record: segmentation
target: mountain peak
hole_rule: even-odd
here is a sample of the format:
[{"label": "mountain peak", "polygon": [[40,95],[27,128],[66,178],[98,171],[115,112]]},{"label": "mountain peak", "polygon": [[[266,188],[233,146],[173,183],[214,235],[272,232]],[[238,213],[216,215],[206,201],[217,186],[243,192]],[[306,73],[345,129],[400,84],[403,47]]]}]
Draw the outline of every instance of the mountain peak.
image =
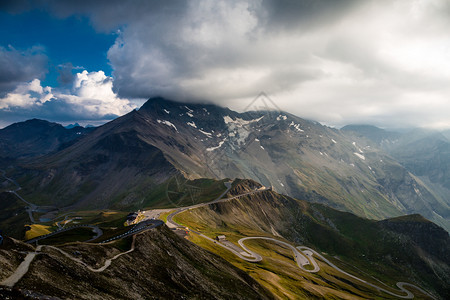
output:
[{"label": "mountain peak", "polygon": [[3,130],[6,130],[10,128],[32,127],[37,127],[35,126],[44,127],[42,126],[51,127],[60,127],[62,128],[63,126],[57,123],[52,122],[45,120],[34,118],[32,119],[31,119],[21,122],[14,123],[4,128]]},{"label": "mountain peak", "polygon": [[73,123],[75,124],[70,124],[64,127],[67,129],[71,129],[77,127],[81,127],[83,126],[79,125],[79,123]]}]

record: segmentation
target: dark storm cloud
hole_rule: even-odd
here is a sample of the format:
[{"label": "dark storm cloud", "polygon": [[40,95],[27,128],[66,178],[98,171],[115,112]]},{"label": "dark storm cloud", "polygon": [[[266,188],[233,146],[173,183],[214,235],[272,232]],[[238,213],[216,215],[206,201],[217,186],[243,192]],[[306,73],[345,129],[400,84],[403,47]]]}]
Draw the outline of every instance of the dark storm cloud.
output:
[{"label": "dark storm cloud", "polygon": [[290,31],[294,28],[305,31],[312,28],[326,26],[335,22],[346,15],[349,11],[367,1],[355,0],[299,0],[283,0],[279,1],[275,0],[263,0],[261,7],[264,11],[265,16],[265,29],[269,31],[282,29]]},{"label": "dark storm cloud", "polygon": [[[266,87],[269,78],[273,84],[272,93],[281,88],[289,88],[322,73],[321,69],[298,65],[303,61],[311,59],[310,54],[300,50],[295,54],[296,66],[279,60],[286,54],[275,46],[266,43],[280,43],[271,37],[274,31],[294,31],[305,30],[334,22],[354,6],[356,1],[307,0],[227,1],[124,1],[113,0],[95,1],[79,0],[77,1],[24,1],[24,7],[43,7],[61,17],[67,17],[74,14],[89,15],[96,30],[113,31],[121,28],[119,38],[107,54],[114,69],[115,82],[114,88],[122,96],[144,98],[156,95],[180,98],[211,98],[215,93],[199,92],[212,84],[219,85],[214,88],[222,94],[236,80],[223,78],[227,76],[225,72],[244,67],[248,69],[253,68],[260,74],[244,87],[235,87],[235,92],[218,95],[213,98],[222,98],[253,95],[256,90]],[[208,76],[215,82],[207,82]],[[287,79],[288,72],[294,76]],[[283,60],[292,59],[291,55]]]},{"label": "dark storm cloud", "polygon": [[0,97],[4,96],[7,92],[13,91],[19,83],[31,80],[37,78],[42,78],[47,71],[47,56],[45,55],[40,47],[36,47],[23,51],[18,50],[11,47],[5,48],[0,45]]},{"label": "dark storm cloud", "polygon": [[189,1],[175,0],[168,1],[160,0],[151,1],[143,0],[98,0],[94,1],[90,0],[51,0],[49,1],[33,1],[40,7],[44,6],[59,17],[67,17],[74,14],[86,15],[90,16],[94,26],[99,30],[106,31],[115,30],[118,26],[125,25],[136,20],[144,18],[156,18],[162,21],[165,16],[181,16],[186,9]]},{"label": "dark storm cloud", "polygon": [[74,79],[74,75],[72,71],[75,69],[79,69],[79,67],[74,67],[72,63],[68,62],[69,63],[62,64],[57,66],[58,76],[57,80],[62,86],[72,84]]},{"label": "dark storm cloud", "polygon": [[448,116],[450,92],[450,66],[449,51],[450,3],[445,0],[364,0],[292,0],[218,1],[202,0],[180,1],[84,1],[30,1],[62,18],[75,14],[88,16],[97,31],[117,32],[117,38],[107,55],[114,72],[114,90],[122,98],[147,98],[157,95],[184,100],[207,100],[239,109],[262,90],[272,95],[280,107],[302,116],[335,125],[370,122],[390,126],[407,126],[450,127]]}]

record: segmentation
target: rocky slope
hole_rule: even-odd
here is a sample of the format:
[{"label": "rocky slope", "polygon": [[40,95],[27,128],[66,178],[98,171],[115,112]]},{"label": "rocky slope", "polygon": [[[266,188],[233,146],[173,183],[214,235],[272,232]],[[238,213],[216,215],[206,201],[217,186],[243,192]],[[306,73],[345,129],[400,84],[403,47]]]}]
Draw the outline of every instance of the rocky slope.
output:
[{"label": "rocky slope", "polygon": [[420,181],[424,182],[430,192],[443,205],[440,205],[446,209],[434,210],[433,213],[436,217],[432,220],[444,219],[448,220],[450,217],[450,138],[443,132],[439,132],[430,130],[416,129],[400,132],[387,131],[373,126],[361,125],[346,126],[341,130],[350,136],[367,139],[375,143],[375,146],[381,148],[394,158]]},{"label": "rocky slope", "polygon": [[25,231],[25,225],[29,224],[29,217],[26,211],[26,205],[19,200],[14,194],[5,192],[0,192],[0,230],[14,237],[20,238],[24,237]]},{"label": "rocky slope", "polygon": [[[28,272],[15,286],[13,290],[1,288],[0,295],[20,297],[31,295],[36,298],[50,296],[56,299],[231,299],[273,299],[272,295],[244,272],[234,267],[221,258],[200,248],[177,236],[164,225],[136,236],[135,250],[115,260],[102,272],[92,272],[81,264],[72,260],[53,248],[44,247],[32,263]],[[78,243],[60,247],[63,251],[80,259],[93,268],[98,268],[104,265],[105,259],[124,251],[118,249],[113,245],[98,245]],[[1,265],[0,280],[8,276],[23,259],[22,251],[31,251],[30,246],[9,239],[0,250]]]}]

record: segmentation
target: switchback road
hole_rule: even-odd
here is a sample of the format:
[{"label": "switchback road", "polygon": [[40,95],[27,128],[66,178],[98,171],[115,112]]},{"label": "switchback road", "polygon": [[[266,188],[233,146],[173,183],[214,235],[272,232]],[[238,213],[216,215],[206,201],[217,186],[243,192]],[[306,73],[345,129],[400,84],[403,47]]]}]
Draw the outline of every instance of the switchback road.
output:
[{"label": "switchback road", "polygon": [[[408,299],[414,298],[414,294],[405,288],[406,286],[413,288],[434,299],[431,295],[422,289],[414,285],[403,282],[397,282],[398,292],[391,291],[348,273],[339,268],[313,249],[305,246],[301,246],[295,247],[288,243],[274,238],[266,237],[246,237],[242,238],[237,242],[243,251],[239,252],[235,247],[230,247],[203,234],[194,230],[189,230],[192,232],[231,252],[243,260],[255,263],[260,262],[262,259],[261,255],[248,249],[244,244],[245,241],[253,239],[266,240],[280,244],[292,250],[294,258],[298,267],[303,271],[311,273],[315,273],[320,271],[320,267],[313,257],[314,254],[330,266],[339,272],[377,290],[399,298]],[[229,198],[220,199],[227,191],[219,198],[211,202],[180,208],[170,214],[167,218],[167,223],[172,225],[172,227],[184,227],[174,221],[173,222],[173,217],[184,211],[201,207],[214,203],[223,202],[263,191],[270,190],[269,188],[263,188]],[[309,264],[312,268],[306,268]],[[397,294],[401,292],[405,294]]]},{"label": "switchback road", "polygon": [[[411,291],[405,288],[406,286],[417,290],[433,299],[435,298],[419,287],[405,282],[397,282],[396,284],[399,289],[399,292],[393,292],[384,288],[371,283],[342,270],[316,251],[306,246],[299,246],[295,247],[286,242],[278,240],[274,238],[266,237],[245,237],[238,240],[238,243],[244,251],[240,252],[198,232],[191,230],[193,232],[213,242],[217,245],[228,250],[243,260],[255,263],[261,261],[262,259],[261,255],[249,249],[244,244],[245,241],[255,239],[272,241],[287,247],[292,250],[296,263],[301,270],[306,272],[315,273],[320,271],[320,267],[313,257],[314,254],[330,266],[339,272],[377,290],[399,298],[408,299],[413,299],[414,295]],[[308,265],[312,265],[314,269],[304,268]],[[398,293],[406,293],[403,295]]]},{"label": "switchback road", "polygon": [[[144,221],[138,224],[131,229],[126,233],[110,239],[108,242],[121,238],[132,235],[133,237],[132,245],[130,250],[120,253],[111,258],[106,260],[104,265],[98,269],[93,268],[80,259],[73,256],[59,248],[52,246],[45,245],[41,245],[37,246],[34,252],[29,252],[26,256],[22,262],[14,272],[9,277],[4,280],[0,282],[0,286],[1,285],[9,287],[13,287],[28,271],[29,267],[31,263],[34,259],[36,255],[40,254],[46,248],[55,250],[59,252],[70,259],[82,265],[89,270],[93,272],[102,272],[111,265],[112,262],[121,256],[133,252],[135,249],[135,235],[144,231],[145,230],[153,228],[160,226],[165,223],[160,220],[153,220],[149,221]],[[106,243],[106,241],[101,243]]]}]

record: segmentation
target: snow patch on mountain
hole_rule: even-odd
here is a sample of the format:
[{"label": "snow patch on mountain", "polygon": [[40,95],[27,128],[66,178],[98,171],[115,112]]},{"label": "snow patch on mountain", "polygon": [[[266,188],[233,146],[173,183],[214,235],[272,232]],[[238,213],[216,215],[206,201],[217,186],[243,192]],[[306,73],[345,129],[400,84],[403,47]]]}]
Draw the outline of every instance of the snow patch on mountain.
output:
[{"label": "snow patch on mountain", "polygon": [[163,109],[165,113],[170,114],[170,111],[166,110],[167,109]]},{"label": "snow patch on mountain", "polygon": [[199,130],[199,131],[209,137],[213,136],[212,135],[212,133],[206,132],[200,129]]},{"label": "snow patch on mountain", "polygon": [[355,152],[353,153],[358,157],[363,160],[365,160],[365,156],[359,153]]},{"label": "snow patch on mountain", "polygon": [[178,131],[175,125],[172,123],[166,120],[161,120],[157,119],[157,122],[168,126],[171,127],[173,127],[178,133]]},{"label": "snow patch on mountain", "polygon": [[243,126],[246,125],[260,121],[264,116],[262,116],[259,118],[254,119],[250,120],[246,120],[239,118],[233,119],[229,116],[224,116],[223,118],[225,123],[228,127],[228,136],[231,137],[237,137],[237,139],[234,139],[234,143],[238,145],[244,143],[247,138],[250,135],[251,131],[247,128]]},{"label": "snow patch on mountain", "polygon": [[239,127],[241,127],[248,124],[257,122],[261,120],[264,116],[261,116],[260,118],[249,120],[244,120],[240,118],[236,118],[234,121],[230,116],[223,116],[225,124],[235,124]]},{"label": "snow patch on mountain", "polygon": [[226,141],[226,137],[224,140],[220,141],[218,146],[214,147],[207,148],[206,150],[209,151],[213,151],[220,148],[224,143]]},{"label": "snow patch on mountain", "polygon": [[187,125],[190,125],[192,127],[197,128],[196,124],[194,123],[196,122],[191,121],[193,122],[187,122]]},{"label": "snow patch on mountain", "polygon": [[297,124],[292,121],[289,126],[289,127],[293,126],[296,130],[300,132],[304,132],[305,131],[300,128],[300,124]]},{"label": "snow patch on mountain", "polygon": [[360,149],[362,148],[359,148],[356,144],[356,142],[352,142],[352,143],[357,149],[360,153],[365,153]]}]

